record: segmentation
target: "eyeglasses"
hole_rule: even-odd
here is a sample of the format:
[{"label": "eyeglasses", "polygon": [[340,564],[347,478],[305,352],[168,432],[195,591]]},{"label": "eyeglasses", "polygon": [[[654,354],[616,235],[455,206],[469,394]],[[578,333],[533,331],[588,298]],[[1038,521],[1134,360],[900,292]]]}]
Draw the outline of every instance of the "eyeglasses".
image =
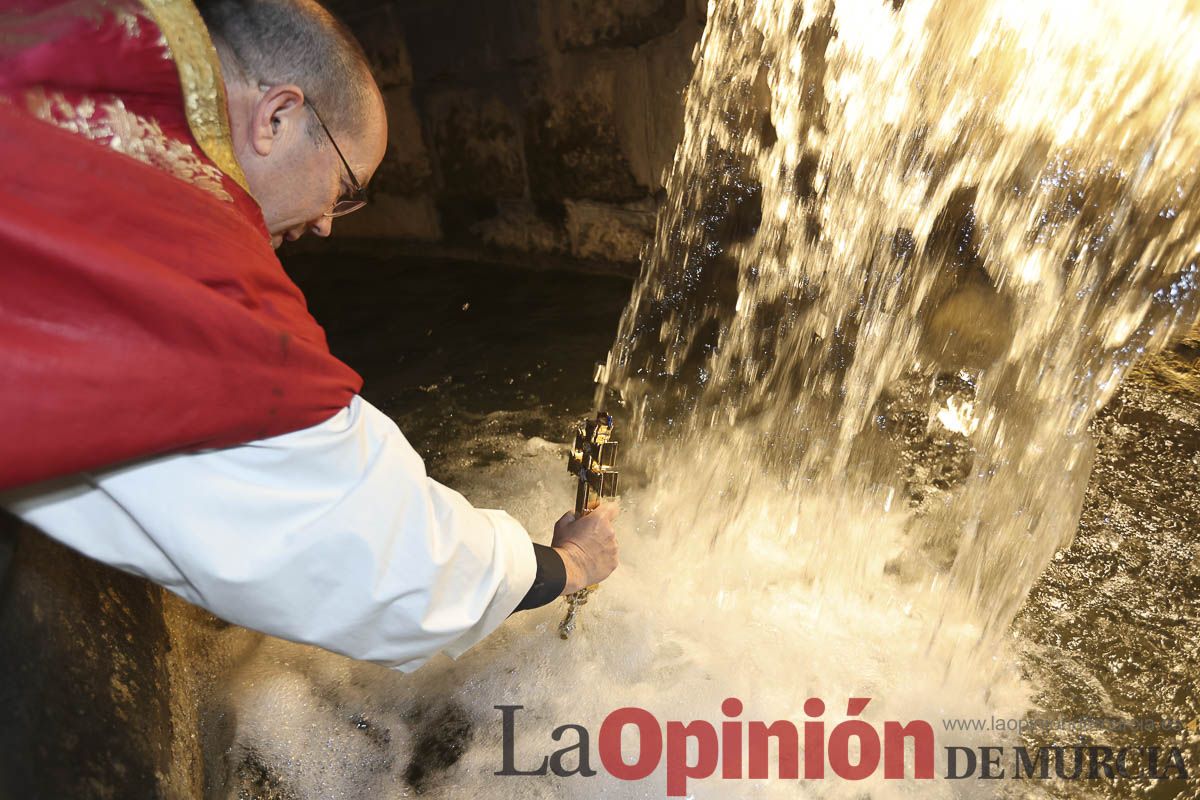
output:
[{"label": "eyeglasses", "polygon": [[360,184],[349,165],[347,160],[338,146],[329,129],[323,121],[315,106],[307,98],[303,101],[312,111],[330,141],[343,164],[351,182],[352,190],[347,196],[339,197],[332,209],[324,214],[325,217],[340,217],[362,208],[367,204],[366,189]]}]

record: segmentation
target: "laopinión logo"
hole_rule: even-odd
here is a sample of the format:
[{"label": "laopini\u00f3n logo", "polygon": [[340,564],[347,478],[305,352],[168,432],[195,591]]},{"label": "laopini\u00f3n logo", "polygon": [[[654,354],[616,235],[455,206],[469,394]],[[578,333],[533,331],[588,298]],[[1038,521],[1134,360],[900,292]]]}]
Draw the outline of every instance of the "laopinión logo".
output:
[{"label": "laopini\u00f3n logo", "polygon": [[[1106,746],[977,747],[946,746],[945,774],[935,775],[935,728],[928,721],[884,721],[881,731],[861,717],[871,698],[848,698],[845,719],[826,730],[824,701],[810,697],[802,707],[807,718],[799,724],[788,720],[764,721],[739,719],[745,705],[737,698],[727,698],[720,707],[725,718],[716,725],[704,720],[662,722],[646,709],[626,706],[609,713],[601,723],[595,755],[590,731],[582,724],[562,724],[550,731],[550,739],[559,745],[535,764],[517,765],[515,748],[520,705],[497,705],[503,728],[503,767],[493,774],[504,777],[595,777],[594,756],[598,754],[600,767],[613,777],[627,781],[642,781],[664,766],[668,797],[686,796],[688,781],[718,776],[721,780],[768,779],[819,781],[834,778],[857,782],[881,773],[888,780],[980,779],[1069,780],[1144,777],[1153,779],[1188,781],[1189,774],[1182,751],[1176,747],[1115,748]],[[637,735],[637,747],[632,761],[625,760],[621,740],[629,728]]]}]

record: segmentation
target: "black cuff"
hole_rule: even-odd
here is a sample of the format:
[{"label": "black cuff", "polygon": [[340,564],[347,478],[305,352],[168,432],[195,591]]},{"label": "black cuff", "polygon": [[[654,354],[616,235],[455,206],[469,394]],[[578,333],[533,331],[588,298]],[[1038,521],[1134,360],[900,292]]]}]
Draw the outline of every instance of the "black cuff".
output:
[{"label": "black cuff", "polygon": [[533,547],[537,564],[536,573],[532,586],[514,612],[533,609],[546,605],[562,595],[566,584],[566,572],[565,565],[561,557],[553,548],[534,543]]}]

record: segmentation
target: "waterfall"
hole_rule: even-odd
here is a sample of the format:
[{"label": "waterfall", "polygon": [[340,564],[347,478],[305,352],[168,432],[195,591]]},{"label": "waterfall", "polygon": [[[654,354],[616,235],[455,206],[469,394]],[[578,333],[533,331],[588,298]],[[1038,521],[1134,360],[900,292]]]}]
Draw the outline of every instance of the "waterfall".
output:
[{"label": "waterfall", "polygon": [[[1159,347],[1195,314],[1200,215],[1196,167],[1200,162],[1197,2],[946,0],[763,0],[713,3],[687,95],[685,133],[667,180],[668,198],[609,359],[598,403],[623,405],[663,512],[679,523],[661,536],[769,541],[777,556],[803,563],[807,581],[861,596],[890,574],[941,607],[928,635],[970,630],[951,650],[985,659],[1054,552],[1071,541],[1092,457],[1087,425],[1138,357]],[[875,527],[902,508],[904,533],[884,559]],[[827,510],[815,519],[805,511],[816,502]]]}]

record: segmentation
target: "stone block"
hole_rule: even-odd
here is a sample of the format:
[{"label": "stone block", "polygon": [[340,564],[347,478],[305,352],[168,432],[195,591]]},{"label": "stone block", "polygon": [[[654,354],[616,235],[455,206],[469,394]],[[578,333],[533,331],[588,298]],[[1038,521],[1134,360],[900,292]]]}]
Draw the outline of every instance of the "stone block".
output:
[{"label": "stone block", "polygon": [[663,186],[663,172],[672,164],[675,152],[683,136],[684,93],[693,72],[691,50],[702,31],[702,26],[687,23],[673,33],[635,51],[627,51],[614,63],[616,94],[622,100],[614,107],[614,125],[631,170],[637,181],[655,192]]},{"label": "stone block", "polygon": [[16,521],[0,509],[0,536],[11,550],[10,561],[0,581],[0,749],[0,798],[152,798],[165,796],[164,783],[172,768],[171,687],[164,656],[169,645],[162,612],[162,589],[146,581],[89,560]]},{"label": "stone block", "polygon": [[636,47],[674,30],[686,17],[688,0],[562,0],[545,4],[555,45],[563,51],[599,47]]},{"label": "stone block", "polygon": [[[645,224],[641,207],[656,197],[682,134],[683,91],[691,74],[693,49],[702,32],[708,0],[457,0],[452,4],[415,0],[331,0],[334,7],[363,41],[389,106],[390,136],[388,155],[371,185],[372,207],[337,225],[340,234],[431,240],[443,235],[451,247],[466,243],[533,253],[575,254],[590,260],[608,252],[625,264],[636,260]],[[602,222],[604,207],[615,210]]]},{"label": "stone block", "polygon": [[613,69],[597,70],[580,84],[560,78],[556,83],[564,88],[548,87],[541,99],[533,104],[529,110],[525,141],[525,153],[531,196],[544,207],[559,204],[568,199],[583,199],[614,203],[628,202],[645,197],[650,189],[638,181],[633,173],[616,124]]},{"label": "stone block", "polygon": [[411,98],[411,89],[404,86],[394,86],[383,91],[388,117],[388,147],[385,157],[370,182],[368,193],[370,201],[366,208],[349,216],[335,220],[334,229],[339,236],[350,236],[435,240],[442,237],[434,202],[431,160],[423,136],[421,123]]},{"label": "stone block", "polygon": [[539,16],[539,0],[458,0],[452,3],[423,0],[396,0],[394,6],[406,32],[411,60],[418,83],[472,81],[539,61],[544,53]]},{"label": "stone block", "polygon": [[584,260],[629,264],[637,264],[642,249],[653,237],[656,216],[650,203],[645,202],[629,208],[589,202],[567,201],[566,231],[571,255]]},{"label": "stone block", "polygon": [[376,80],[382,90],[397,86],[412,86],[413,74],[405,33],[396,7],[383,3],[364,3],[341,0],[332,3],[327,1],[326,6],[353,30],[369,59]]},{"label": "stone block", "polygon": [[436,196],[446,229],[461,231],[496,214],[500,200],[522,198],[526,192],[521,133],[513,112],[501,101],[480,91],[451,89],[437,93],[427,98],[423,112],[431,133],[437,176]]},{"label": "stone block", "polygon": [[533,205],[527,202],[501,203],[498,214],[473,226],[472,233],[489,247],[526,253],[563,253],[569,250],[565,230],[540,216]]}]

